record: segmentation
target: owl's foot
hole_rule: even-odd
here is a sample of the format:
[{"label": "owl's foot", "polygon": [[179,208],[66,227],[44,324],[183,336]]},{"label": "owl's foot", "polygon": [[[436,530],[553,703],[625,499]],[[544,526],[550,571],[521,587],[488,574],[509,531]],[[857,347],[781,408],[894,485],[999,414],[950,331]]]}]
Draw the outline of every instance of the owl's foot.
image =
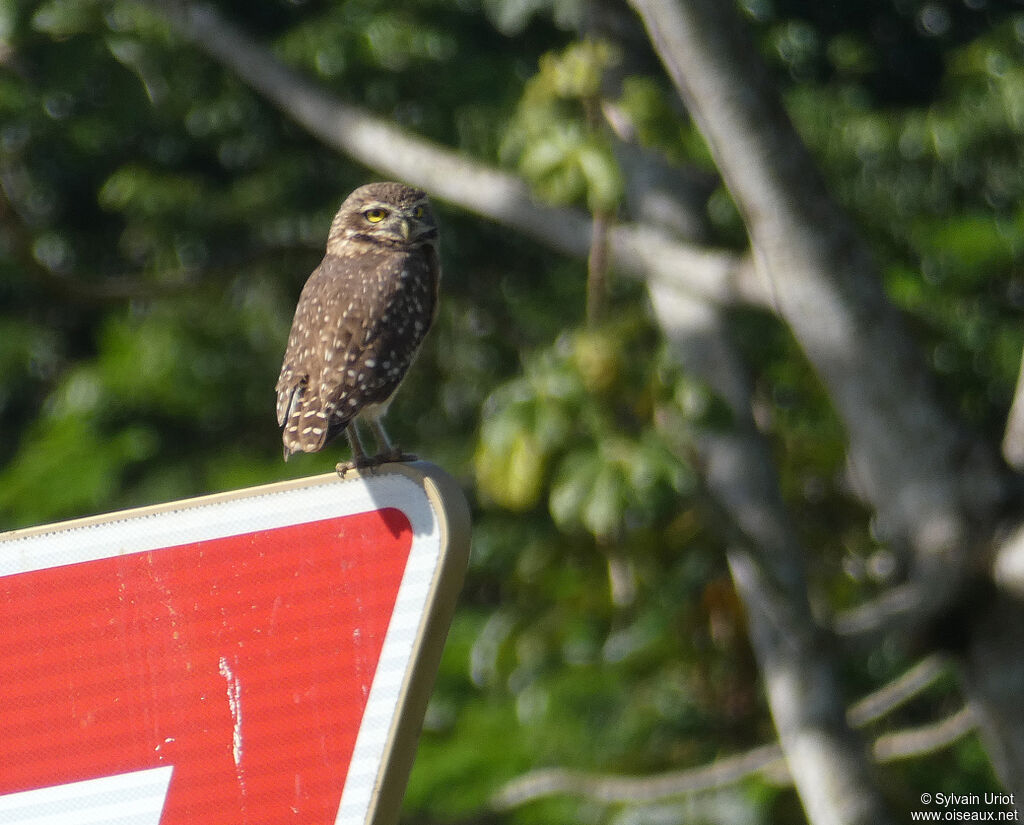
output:
[{"label": "owl's foot", "polygon": [[418,460],[418,456],[410,453],[404,453],[397,445],[385,452],[379,453],[371,457],[360,455],[349,461],[341,462],[336,465],[336,471],[343,480],[350,472],[365,470],[370,470],[383,464],[409,462]]},{"label": "owl's foot", "polygon": [[418,456],[414,454],[402,452],[401,448],[396,444],[389,449],[377,455],[376,458],[380,459],[382,463],[397,463],[414,461],[418,460]]},{"label": "owl's foot", "polygon": [[383,462],[376,457],[369,457],[361,454],[348,461],[339,462],[336,466],[336,471],[340,478],[344,479],[349,473],[367,469],[377,466]]}]

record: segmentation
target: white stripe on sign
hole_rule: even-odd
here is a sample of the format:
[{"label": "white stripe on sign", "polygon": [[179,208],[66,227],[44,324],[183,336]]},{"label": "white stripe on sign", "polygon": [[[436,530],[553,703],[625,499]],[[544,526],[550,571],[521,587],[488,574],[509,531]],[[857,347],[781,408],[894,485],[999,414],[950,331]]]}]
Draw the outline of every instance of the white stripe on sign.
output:
[{"label": "white stripe on sign", "polygon": [[172,772],[172,765],[31,790],[0,796],[0,825],[115,825],[158,825],[166,798]]}]

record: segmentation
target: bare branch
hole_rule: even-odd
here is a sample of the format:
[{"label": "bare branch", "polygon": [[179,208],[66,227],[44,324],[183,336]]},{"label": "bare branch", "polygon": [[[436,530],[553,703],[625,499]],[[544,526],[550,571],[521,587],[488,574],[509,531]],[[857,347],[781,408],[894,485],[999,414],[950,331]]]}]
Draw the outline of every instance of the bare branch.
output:
[{"label": "bare branch", "polygon": [[862,727],[880,719],[918,695],[932,685],[948,670],[947,666],[938,655],[931,655],[921,660],[895,679],[860,700],[850,707],[847,716],[850,723],[856,727]]},{"label": "bare branch", "polygon": [[[900,592],[912,609],[902,613],[893,597],[857,618],[894,621],[880,630],[920,634],[973,594],[979,571],[987,567],[1001,507],[1012,496],[1011,479],[1003,472],[993,447],[978,440],[938,402],[931,378],[898,313],[885,296],[877,268],[866,245],[829,194],[788,117],[734,4],[713,0],[629,0],[644,21],[659,56],[706,139],[721,174],[745,220],[760,274],[773,295],[777,311],[788,323],[828,391],[849,435],[848,466],[857,491],[875,509],[875,527],[896,550],[908,550],[909,579]],[[1024,719],[1018,710],[1024,684],[1021,650],[1024,604],[995,591],[982,611],[975,611],[961,632],[969,639],[964,680],[979,717],[982,735],[999,776],[1010,790],[1024,796]]]},{"label": "bare branch", "polygon": [[873,755],[878,762],[890,762],[914,758],[937,751],[951,745],[977,728],[977,717],[970,705],[965,705],[959,711],[937,722],[915,728],[898,731],[880,736],[873,745]]},{"label": "bare branch", "polygon": [[729,432],[710,431],[700,434],[695,441],[708,488],[744,536],[727,555],[733,580],[746,609],[748,630],[759,664],[782,749],[811,822],[874,825],[891,821],[871,769],[866,748],[848,724],[839,689],[837,653],[814,620],[807,593],[803,549],[783,501],[771,452],[752,419],[750,382],[728,339],[723,321],[714,308],[659,283],[651,283],[648,290],[660,325],[677,356],[690,372],[704,379],[730,406],[734,420]]},{"label": "bare branch", "polygon": [[515,807],[540,798],[557,795],[583,796],[605,803],[650,803],[668,798],[720,788],[735,784],[763,771],[769,766],[784,759],[781,749],[777,744],[772,743],[692,769],[661,774],[649,777],[621,777],[558,769],[532,771],[505,784],[492,799],[492,805],[501,809]]},{"label": "bare branch", "polygon": [[[442,199],[528,235],[565,254],[585,259],[591,247],[591,218],[581,210],[554,207],[537,202],[519,177],[471,160],[460,153],[415,136],[389,122],[330,95],[277,60],[267,49],[223,18],[212,6],[164,0],[137,0],[166,17],[183,37],[236,73],[244,81],[323,142],[368,167],[421,187]],[[612,265],[631,276],[666,279],[708,300],[727,304],[739,301],[765,303],[766,297],[756,280],[749,256],[687,244],[662,228],[620,225],[609,234],[609,249]]]},{"label": "bare branch", "polygon": [[593,325],[603,320],[608,290],[608,230],[613,218],[605,210],[597,210],[593,215],[591,246],[587,260],[587,269],[586,316],[588,324]]},{"label": "bare branch", "polygon": [[[492,798],[491,804],[497,809],[509,809],[543,798],[562,795],[582,797],[605,804],[648,804],[699,793],[719,790],[757,776],[775,785],[791,785],[792,780],[786,768],[784,755],[777,743],[771,743],[688,770],[668,772],[647,777],[626,777],[582,772],[556,768],[531,771],[506,783]],[[926,756],[951,746],[975,730],[978,722],[970,705],[935,723],[881,735],[872,744],[872,753],[877,763],[888,763]]]},{"label": "bare branch", "polygon": [[836,634],[862,646],[867,646],[876,642],[894,628],[903,625],[912,626],[923,610],[919,584],[911,582],[906,584],[898,585],[865,602],[837,613],[833,620],[833,629]]}]

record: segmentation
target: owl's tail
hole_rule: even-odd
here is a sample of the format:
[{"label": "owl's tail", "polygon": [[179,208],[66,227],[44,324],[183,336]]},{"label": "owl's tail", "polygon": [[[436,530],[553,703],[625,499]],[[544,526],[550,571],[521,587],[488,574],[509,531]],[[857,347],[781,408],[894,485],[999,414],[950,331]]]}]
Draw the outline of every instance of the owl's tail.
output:
[{"label": "owl's tail", "polygon": [[283,413],[279,412],[278,420],[281,425],[284,457],[286,462],[292,454],[299,452],[316,452],[322,449],[327,442],[339,430],[337,426],[332,427],[330,421],[333,410],[328,408],[319,397],[310,393],[304,382],[293,387],[286,403]]}]

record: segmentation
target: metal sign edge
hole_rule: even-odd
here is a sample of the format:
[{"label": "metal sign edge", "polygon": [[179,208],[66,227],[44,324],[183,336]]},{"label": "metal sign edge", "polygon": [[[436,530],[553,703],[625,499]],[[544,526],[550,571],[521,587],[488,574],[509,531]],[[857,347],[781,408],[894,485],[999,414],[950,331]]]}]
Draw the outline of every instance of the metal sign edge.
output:
[{"label": "metal sign edge", "polygon": [[[469,560],[471,525],[469,505],[457,482],[440,468],[426,462],[392,465],[413,479],[422,479],[425,491],[439,517],[441,533],[441,556],[428,594],[418,636],[415,642],[385,751],[374,799],[370,806],[366,825],[395,825],[399,820],[401,805],[413,765],[426,709],[437,674],[445,642]],[[348,825],[339,819],[335,825]]]}]

